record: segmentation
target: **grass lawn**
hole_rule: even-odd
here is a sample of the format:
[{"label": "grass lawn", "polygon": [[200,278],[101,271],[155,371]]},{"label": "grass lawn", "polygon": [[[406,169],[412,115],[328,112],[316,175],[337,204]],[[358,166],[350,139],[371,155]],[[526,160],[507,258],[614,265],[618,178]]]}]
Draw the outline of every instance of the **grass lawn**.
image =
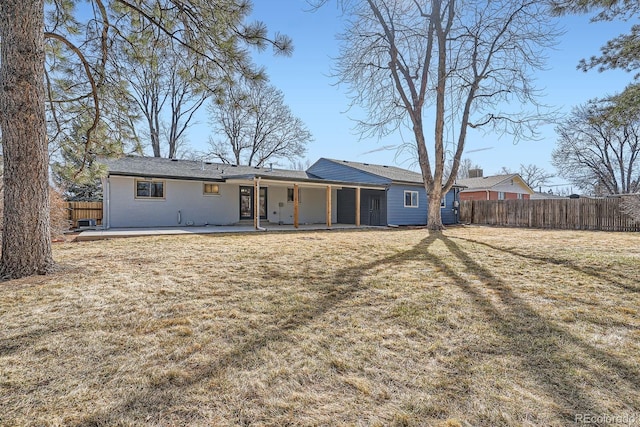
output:
[{"label": "grass lawn", "polygon": [[0,425],[84,425],[89,426],[172,425],[325,425],[472,426],[572,425],[580,414],[634,417],[640,423],[640,234],[459,227],[435,235],[422,230],[347,231],[156,237],[55,244],[54,255],[60,266],[57,274],[0,283]]}]

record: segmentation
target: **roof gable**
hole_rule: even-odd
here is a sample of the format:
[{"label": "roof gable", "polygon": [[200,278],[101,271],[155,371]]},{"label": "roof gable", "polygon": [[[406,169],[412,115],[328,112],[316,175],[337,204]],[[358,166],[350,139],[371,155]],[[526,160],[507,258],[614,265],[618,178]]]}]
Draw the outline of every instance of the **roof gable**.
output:
[{"label": "roof gable", "polygon": [[356,162],[352,161],[321,158],[309,169],[309,171],[320,176],[338,173],[349,173],[348,170],[367,176],[371,179],[381,183],[389,183],[396,182],[422,184],[423,182],[421,174],[405,169],[393,166]]}]

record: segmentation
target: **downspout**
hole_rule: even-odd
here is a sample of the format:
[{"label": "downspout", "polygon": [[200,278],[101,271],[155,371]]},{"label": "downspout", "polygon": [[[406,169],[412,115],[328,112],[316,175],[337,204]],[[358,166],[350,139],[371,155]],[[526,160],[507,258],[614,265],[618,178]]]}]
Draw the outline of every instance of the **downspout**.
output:
[{"label": "downspout", "polygon": [[485,190],[487,194],[487,196],[486,200],[490,200],[490,192],[489,190]]},{"label": "downspout", "polygon": [[110,229],[110,178],[108,174],[105,181],[105,188],[103,192],[104,203],[103,210],[103,229]]},{"label": "downspout", "polygon": [[256,200],[258,201],[257,206],[254,206],[256,218],[256,230],[261,231],[267,231],[266,228],[261,227],[260,224],[260,182],[261,178],[257,176],[257,184],[255,190],[258,193],[257,196],[254,196],[254,201]]}]

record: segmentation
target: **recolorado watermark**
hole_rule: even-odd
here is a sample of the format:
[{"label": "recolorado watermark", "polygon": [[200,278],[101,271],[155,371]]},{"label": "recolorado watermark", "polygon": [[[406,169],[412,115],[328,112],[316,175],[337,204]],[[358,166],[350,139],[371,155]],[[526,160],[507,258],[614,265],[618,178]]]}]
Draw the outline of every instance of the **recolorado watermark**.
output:
[{"label": "recolorado watermark", "polygon": [[640,426],[640,413],[632,414],[621,414],[617,415],[613,414],[595,414],[579,413],[574,415],[574,422],[581,424],[589,424],[601,426],[606,425]]}]

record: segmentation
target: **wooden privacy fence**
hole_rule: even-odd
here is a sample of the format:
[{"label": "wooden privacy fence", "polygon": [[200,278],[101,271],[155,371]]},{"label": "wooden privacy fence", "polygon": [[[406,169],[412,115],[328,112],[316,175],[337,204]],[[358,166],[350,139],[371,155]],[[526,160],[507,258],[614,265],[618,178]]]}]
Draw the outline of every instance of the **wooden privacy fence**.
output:
[{"label": "wooden privacy fence", "polygon": [[635,222],[621,210],[622,199],[618,198],[594,199],[570,199],[565,199],[466,201],[461,201],[460,208],[460,221],[466,223],[518,227],[587,230],[616,231],[640,231],[640,223]]},{"label": "wooden privacy fence", "polygon": [[78,227],[78,220],[83,219],[95,219],[98,226],[102,223],[103,209],[103,202],[68,202],[68,218],[71,222],[73,228]]}]

